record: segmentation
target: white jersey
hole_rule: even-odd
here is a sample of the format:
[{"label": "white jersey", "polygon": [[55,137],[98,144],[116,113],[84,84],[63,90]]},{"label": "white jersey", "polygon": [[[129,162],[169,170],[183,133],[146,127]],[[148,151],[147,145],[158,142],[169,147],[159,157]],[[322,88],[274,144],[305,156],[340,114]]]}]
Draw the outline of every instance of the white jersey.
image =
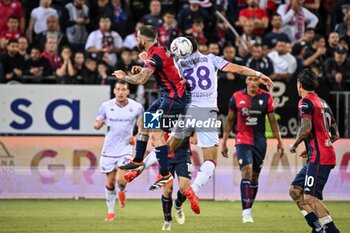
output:
[{"label": "white jersey", "polygon": [[205,55],[197,51],[187,58],[185,59],[180,59],[176,62],[180,73],[189,83],[191,87],[191,100],[190,107],[213,107],[217,108],[217,69],[223,69],[229,62],[218,56],[211,54]]},{"label": "white jersey", "polygon": [[133,100],[128,98],[128,104],[123,107],[119,107],[116,103],[116,99],[114,98],[103,103],[100,108],[97,115],[96,120],[105,120],[106,126],[108,127],[105,137],[104,143],[101,154],[106,156],[117,157],[125,155],[132,155],[132,145],[129,144],[129,138],[132,136],[134,127],[138,117],[142,116],[143,112],[143,108],[142,105]]}]

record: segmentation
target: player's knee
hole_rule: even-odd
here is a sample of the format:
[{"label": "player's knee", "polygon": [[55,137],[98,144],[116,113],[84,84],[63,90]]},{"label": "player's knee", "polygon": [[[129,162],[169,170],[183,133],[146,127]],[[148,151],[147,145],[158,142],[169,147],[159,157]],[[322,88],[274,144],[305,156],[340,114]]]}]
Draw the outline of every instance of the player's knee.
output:
[{"label": "player's knee", "polygon": [[290,186],[289,190],[289,194],[292,199],[294,200],[298,200],[302,194],[301,195],[300,189],[294,186]]},{"label": "player's knee", "polygon": [[252,180],[253,172],[253,171],[251,167],[252,166],[244,166],[241,170],[242,179],[245,179]]},{"label": "player's knee", "polygon": [[163,192],[163,196],[167,198],[170,198],[172,194],[172,185],[166,185],[165,187],[164,185]]},{"label": "player's knee", "polygon": [[106,188],[109,190],[114,190],[115,188],[115,184],[111,182],[107,182],[106,184]]},{"label": "player's knee", "polygon": [[304,197],[305,202],[309,205],[312,206],[315,201],[316,201],[316,197],[310,196],[312,195],[305,194]]}]

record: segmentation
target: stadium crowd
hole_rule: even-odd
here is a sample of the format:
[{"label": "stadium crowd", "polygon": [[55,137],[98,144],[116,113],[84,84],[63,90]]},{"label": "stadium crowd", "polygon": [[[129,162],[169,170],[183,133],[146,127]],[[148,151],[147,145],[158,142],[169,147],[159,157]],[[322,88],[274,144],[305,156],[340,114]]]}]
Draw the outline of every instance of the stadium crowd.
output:
[{"label": "stadium crowd", "polygon": [[[318,75],[320,86],[317,91],[320,96],[330,102],[330,91],[350,91],[350,85],[350,61],[348,57],[350,42],[350,0],[235,0],[231,1],[225,0],[154,0],[148,1],[132,0],[0,0],[0,83],[41,83],[64,84],[89,84],[114,85],[115,80],[109,76],[115,70],[120,69],[129,71],[133,65],[142,63],[138,56],[136,32],[142,25],[149,24],[158,28],[159,42],[168,48],[173,39],[181,35],[192,35],[199,41],[198,50],[203,53],[212,53],[223,56],[226,60],[255,69],[269,76],[274,80],[279,80],[286,83],[295,82],[296,75],[305,67],[309,67]],[[219,108],[226,114],[228,100],[234,91],[241,89],[244,85],[243,79],[230,73],[219,72]],[[238,32],[239,36],[235,35],[224,22],[216,17],[216,10],[225,16]],[[147,88],[157,89],[156,84],[148,84]],[[137,87],[131,86],[131,92],[135,94]]]}]

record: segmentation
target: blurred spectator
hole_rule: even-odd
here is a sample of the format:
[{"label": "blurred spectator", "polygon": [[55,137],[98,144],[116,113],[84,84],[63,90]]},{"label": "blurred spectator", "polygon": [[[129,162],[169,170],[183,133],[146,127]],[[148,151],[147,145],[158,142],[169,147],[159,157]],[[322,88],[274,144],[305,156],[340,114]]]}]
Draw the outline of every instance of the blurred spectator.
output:
[{"label": "blurred spectator", "polygon": [[269,49],[273,49],[276,45],[277,40],[280,39],[284,40],[285,41],[289,41],[289,39],[288,35],[283,32],[282,29],[282,19],[280,15],[278,14],[276,14],[272,16],[272,18],[271,22],[272,28],[271,32],[267,33],[264,38],[264,40],[267,44],[269,48]]},{"label": "blurred spectator", "polygon": [[[218,42],[220,46],[222,46],[228,41],[233,41],[233,43],[236,39],[235,36],[229,28],[228,25],[219,18],[216,19],[215,33],[211,33],[211,37],[209,37],[211,41],[216,41]],[[225,8],[217,7],[217,9],[223,16],[229,20],[231,19],[229,18],[227,18],[226,11],[223,9]]]},{"label": "blurred spectator", "polygon": [[58,83],[65,84],[70,84],[77,83],[75,79],[76,73],[77,73],[73,65],[72,56],[72,50],[68,47],[63,47],[63,48],[60,55],[61,65],[61,66],[56,69],[56,75],[58,78]]},{"label": "blurred spectator", "polygon": [[266,28],[268,27],[269,21],[268,15],[266,11],[265,10],[258,7],[259,0],[247,0],[248,7],[241,10],[239,14],[239,25],[245,25],[245,22],[248,20],[252,21],[254,29],[252,34],[262,36],[265,32]]},{"label": "blurred spectator", "polygon": [[328,36],[328,43],[326,49],[327,47],[326,55],[327,59],[329,57],[333,57],[334,55],[335,50],[339,44],[339,34],[336,32],[330,32]]},{"label": "blurred spectator", "polygon": [[207,55],[209,52],[208,47],[209,46],[205,43],[198,42],[198,51],[203,54]]},{"label": "blurred spectator", "polygon": [[199,43],[206,43],[207,41],[207,39],[204,34],[204,28],[205,26],[202,18],[195,18],[193,21],[192,26],[193,27],[187,30],[186,29],[186,34],[189,35],[193,36]]},{"label": "blurred spectator", "polygon": [[25,37],[20,37],[18,40],[19,50],[18,48],[18,53],[22,56],[23,56],[24,59],[27,60],[31,57],[30,56],[28,52],[28,48],[29,44],[28,39]]},{"label": "blurred spectator", "polygon": [[145,25],[151,25],[157,28],[161,26],[163,22],[161,14],[161,4],[159,0],[151,0],[149,5],[150,13],[143,16],[141,20]]},{"label": "blurred spectator", "polygon": [[348,0],[337,0],[333,6],[333,13],[331,18],[332,20],[332,29],[336,25],[342,22],[343,19],[346,14],[350,12],[350,1]]},{"label": "blurred spectator", "polygon": [[0,4],[0,13],[1,17],[0,24],[0,36],[5,31],[8,29],[7,26],[8,18],[11,16],[16,16],[19,20],[19,27],[22,33],[25,31],[25,23],[26,25],[24,12],[23,10],[20,2],[16,0],[2,0]]},{"label": "blurred spectator", "polygon": [[88,25],[89,27],[89,32],[96,30],[99,28],[99,24],[101,16],[108,17],[110,20],[112,24],[114,17],[113,7],[112,9],[112,7],[109,0],[88,0],[89,14],[90,24]]},{"label": "blurred spectator", "polygon": [[305,8],[309,10],[311,12],[317,16],[318,15],[318,11],[320,7],[320,0],[305,0],[304,4]]},{"label": "blurred spectator", "polygon": [[335,51],[335,56],[327,59],[324,64],[325,68],[325,74],[331,84],[331,90],[334,91],[349,91],[350,77],[350,61],[347,57],[348,48],[338,46]]},{"label": "blurred spectator", "polygon": [[261,44],[262,42],[261,38],[258,36],[253,35],[253,31],[254,27],[253,22],[249,20],[246,20],[243,26],[243,33],[240,39],[241,40],[236,40],[236,46],[238,47],[239,51],[239,55],[242,57],[244,57],[250,54],[252,47],[255,43],[257,43]]},{"label": "blurred spectator", "polygon": [[305,32],[301,40],[302,42],[303,40],[306,44],[308,48],[311,47],[313,39],[315,35],[315,29],[313,28],[306,28]]},{"label": "blurred spectator", "polygon": [[132,62],[138,65],[143,65],[143,63],[141,59],[139,57],[139,50],[137,46],[133,47],[135,48],[132,48],[131,52],[131,56]]},{"label": "blurred spectator", "polygon": [[133,49],[136,45],[137,47],[137,33],[140,28],[144,25],[142,22],[137,22],[136,26],[135,27],[135,31],[132,33],[126,36],[126,37],[123,42],[123,46],[124,48]]},{"label": "blurred spectator", "polygon": [[123,44],[122,39],[118,33],[110,30],[111,26],[111,20],[106,16],[101,16],[99,23],[100,29],[92,32],[89,35],[85,47],[86,51],[91,54],[100,58],[105,52],[109,55],[109,63],[114,66],[117,61],[117,57],[116,53],[119,54],[122,50],[122,46]]},{"label": "blurred spectator", "polygon": [[42,56],[42,50],[38,47],[34,46],[31,48],[30,59],[26,61],[25,60],[24,70],[24,74],[27,75],[37,76],[38,77],[52,75],[53,73],[52,68],[50,63],[46,58]]},{"label": "blurred spectator", "polygon": [[349,48],[350,42],[350,12],[349,12],[345,14],[344,18],[344,22],[341,23],[336,25],[335,30],[335,31],[339,33],[340,38],[343,38],[345,40]]},{"label": "blurred spectator", "polygon": [[16,40],[9,40],[6,47],[6,53],[2,55],[0,59],[0,63],[2,63],[5,82],[8,82],[12,80],[17,80],[18,82],[18,78],[22,76],[22,71],[24,67],[24,57],[19,54],[18,51],[18,41]]},{"label": "blurred spectator", "polygon": [[297,67],[295,72],[295,76],[296,75],[301,71],[304,69],[304,57],[307,47],[306,43],[303,41],[299,42],[298,42],[293,45],[291,54],[295,57],[297,63]]},{"label": "blurred spectator", "polygon": [[132,59],[131,54],[131,50],[127,49],[125,49],[121,54],[121,58],[117,63],[115,69],[118,70],[124,70],[127,74],[131,74],[131,70],[132,66],[136,65]]},{"label": "blurred spectator", "polygon": [[58,48],[57,39],[54,37],[48,37],[45,44],[45,50],[42,54],[42,56],[46,58],[50,63],[51,67],[54,73],[60,66],[61,68],[61,60],[58,54]]},{"label": "blurred spectator", "polygon": [[111,81],[106,78],[108,78],[108,74],[112,73],[112,70],[111,70],[109,65],[106,63],[102,61],[103,62],[99,62],[97,66],[97,84],[104,85],[111,85]]},{"label": "blurred spectator", "polygon": [[69,44],[68,40],[66,35],[60,31],[60,27],[58,18],[57,17],[52,15],[52,16],[47,17],[47,29],[36,36],[34,43],[35,45],[40,47],[43,50],[48,38],[56,38],[58,45],[58,49],[61,50],[63,46],[68,46]]},{"label": "blurred spectator", "polygon": [[208,23],[209,16],[207,12],[203,9],[201,7],[201,3],[200,5],[199,1],[193,0],[189,0],[190,6],[189,4],[189,8],[186,4],[180,11],[177,18],[178,20],[178,27],[183,31],[181,32],[186,32],[187,30],[192,28],[192,24],[194,19],[197,18],[202,18],[204,22]]},{"label": "blurred spectator", "polygon": [[326,52],[327,50],[325,46],[326,45],[324,37],[318,34],[314,36],[313,41],[311,47],[309,47],[305,53],[304,58],[304,66],[306,67],[310,66],[313,62],[317,61],[319,64],[323,64],[326,58]]},{"label": "blurred spectator", "polygon": [[305,30],[305,22],[307,27],[315,28],[318,22],[318,18],[312,13],[308,10],[302,6],[304,0],[291,0],[291,4],[283,4],[278,7],[277,13],[281,15],[282,19],[283,25],[282,29],[288,36],[291,42],[299,40],[303,37]]},{"label": "blurred spectator", "polygon": [[349,49],[349,46],[345,38],[340,38],[339,41],[339,46],[345,47],[345,48]]},{"label": "blurred spectator", "polygon": [[112,30],[116,31],[117,32],[124,38],[127,34],[131,33],[134,26],[132,18],[127,5],[129,1],[127,0],[111,0],[110,3],[111,7],[113,11],[113,15],[114,17],[112,21]]},{"label": "blurred spectator", "polygon": [[270,77],[272,79],[279,79],[290,80],[293,76],[293,75],[297,68],[297,64],[296,60],[293,55],[292,55],[287,51],[286,42],[282,40],[278,40],[276,44],[276,45],[275,49],[268,54],[268,57],[272,60],[274,69],[274,74],[271,74]]},{"label": "blurred spectator", "polygon": [[97,77],[97,60],[92,57],[87,57],[85,64],[82,70],[83,83],[86,84],[98,84]]},{"label": "blurred spectator", "polygon": [[216,42],[210,42],[208,46],[208,52],[214,54],[214,55],[219,56],[221,55],[220,48],[219,44]]},{"label": "blurred spectator", "polygon": [[18,40],[23,34],[20,29],[19,26],[19,19],[14,15],[13,15],[9,17],[7,23],[7,30],[4,30],[0,35],[0,40],[2,40],[2,42],[0,44],[2,44],[6,45],[8,40]]},{"label": "blurred spectator", "polygon": [[262,47],[260,44],[256,44],[252,46],[251,56],[246,59],[245,66],[246,66],[262,73],[268,76],[270,76],[273,72],[274,74],[273,64],[271,60],[267,57],[265,57],[263,56]]},{"label": "blurred spectator", "polygon": [[74,62],[73,66],[76,72],[76,76],[75,80],[77,84],[79,84],[83,83],[82,72],[83,66],[84,68],[85,58],[84,53],[80,52],[76,52],[74,55],[73,64]]},{"label": "blurred spectator", "polygon": [[66,33],[71,48],[75,51],[84,51],[85,43],[88,35],[87,26],[90,22],[89,17],[89,10],[88,5],[84,4],[84,0],[74,0],[73,2],[69,3],[64,7],[62,11],[61,22],[63,29]]},{"label": "blurred spectator", "polygon": [[40,2],[40,6],[36,8],[31,12],[31,16],[28,29],[29,41],[31,43],[33,42],[37,34],[38,34],[46,30],[47,30],[47,20],[49,16],[55,16],[56,19],[58,19],[58,14],[56,10],[50,7],[52,2],[52,0],[41,0]]},{"label": "blurred spectator", "polygon": [[316,92],[320,98],[324,99],[329,105],[331,100],[330,97],[330,85],[328,80],[324,74],[322,67],[322,64],[317,64],[319,63],[315,62],[310,67],[311,70],[315,73],[318,78],[318,86],[316,90]]},{"label": "blurred spectator", "polygon": [[175,19],[175,12],[171,10],[168,11],[163,14],[163,21],[164,21],[163,25],[158,28],[158,40],[160,43],[161,44],[166,47],[169,48],[171,43],[173,40],[181,35],[181,32],[179,28],[177,27]]}]

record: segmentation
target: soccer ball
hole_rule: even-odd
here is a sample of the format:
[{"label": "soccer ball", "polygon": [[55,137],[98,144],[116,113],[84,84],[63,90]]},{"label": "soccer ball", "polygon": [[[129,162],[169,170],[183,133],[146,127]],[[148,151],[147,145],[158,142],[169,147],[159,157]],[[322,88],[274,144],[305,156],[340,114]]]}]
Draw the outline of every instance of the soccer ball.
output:
[{"label": "soccer ball", "polygon": [[185,59],[186,58],[192,54],[193,48],[192,44],[190,40],[184,37],[179,37],[172,41],[172,42],[170,46],[170,50],[173,55],[181,59]]}]

